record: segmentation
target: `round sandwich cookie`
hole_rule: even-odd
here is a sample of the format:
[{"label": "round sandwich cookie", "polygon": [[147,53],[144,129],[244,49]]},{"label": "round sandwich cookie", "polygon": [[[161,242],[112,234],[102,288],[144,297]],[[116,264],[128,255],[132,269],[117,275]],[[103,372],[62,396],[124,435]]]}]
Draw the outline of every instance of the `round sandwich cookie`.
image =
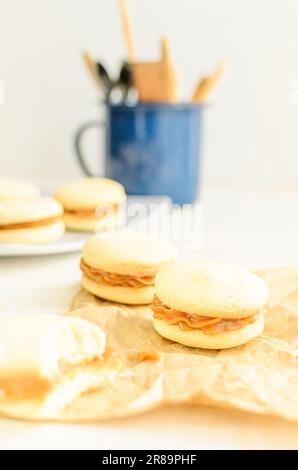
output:
[{"label": "round sandwich cookie", "polygon": [[32,184],[18,179],[7,177],[0,177],[0,201],[13,200],[22,200],[35,199],[40,197],[40,193],[39,189]]},{"label": "round sandwich cookie", "polygon": [[78,231],[101,231],[116,229],[121,220],[121,209],[125,199],[125,191],[122,185],[115,181],[107,178],[97,177],[91,177],[74,181],[66,184],[57,190],[54,196],[64,207],[64,221],[67,229]]},{"label": "round sandwich cookie", "polygon": [[168,262],[176,258],[176,249],[174,245],[167,241],[151,237],[147,235],[133,232],[108,232],[92,237],[86,242],[81,260],[80,266],[83,273],[82,282],[83,287],[93,294],[104,299],[121,303],[139,305],[151,303],[154,295],[154,277],[159,268]]},{"label": "round sandwich cookie", "polygon": [[171,262],[159,270],[155,279],[155,285],[156,293],[152,304],[154,329],[163,337],[187,346],[208,349],[223,349],[241,345],[246,343],[259,335],[264,327],[263,311],[268,299],[268,288],[265,282],[255,274],[243,268],[228,265],[197,261]]},{"label": "round sandwich cookie", "polygon": [[22,201],[0,201],[0,243],[38,244],[51,242],[61,237],[64,233],[65,229],[63,221],[63,209],[60,203],[51,198],[39,198],[41,199]]}]

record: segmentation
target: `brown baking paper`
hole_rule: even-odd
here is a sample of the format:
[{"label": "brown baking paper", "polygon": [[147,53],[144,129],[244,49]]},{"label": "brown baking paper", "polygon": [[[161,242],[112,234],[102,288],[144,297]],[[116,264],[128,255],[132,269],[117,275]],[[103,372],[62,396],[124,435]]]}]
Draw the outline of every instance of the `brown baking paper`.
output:
[{"label": "brown baking paper", "polygon": [[[83,289],[78,293],[68,314],[85,318],[101,326],[107,334],[108,346],[118,352],[123,362],[123,368],[114,383],[103,390],[87,394],[74,402],[60,417],[64,420],[98,420],[141,413],[164,404],[203,404],[242,410],[255,413],[279,416],[292,420],[298,420],[298,269],[279,269],[259,273],[270,287],[270,297],[265,317],[265,329],[262,335],[244,346],[220,351],[210,351],[185,347],[162,338],[154,330],[152,324],[152,314],[149,307],[130,307],[102,301],[97,299]],[[159,360],[142,360],[143,352],[156,352]]]}]

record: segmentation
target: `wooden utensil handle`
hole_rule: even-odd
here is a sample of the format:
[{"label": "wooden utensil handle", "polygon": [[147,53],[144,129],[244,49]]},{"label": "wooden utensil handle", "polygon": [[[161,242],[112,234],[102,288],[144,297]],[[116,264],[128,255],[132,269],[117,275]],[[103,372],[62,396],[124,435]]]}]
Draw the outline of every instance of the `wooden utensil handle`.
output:
[{"label": "wooden utensil handle", "polygon": [[193,93],[192,97],[192,101],[197,102],[205,102],[217,84],[224,72],[225,66],[225,61],[220,61],[217,66],[216,69],[212,75],[204,77],[199,81]]},{"label": "wooden utensil handle", "polygon": [[132,31],[129,19],[127,7],[126,0],[118,0],[119,3],[120,13],[122,20],[123,27],[126,44],[128,53],[128,58],[131,63],[135,62],[135,51],[132,36]]},{"label": "wooden utensil handle", "polygon": [[164,37],[162,37],[161,40],[161,49],[162,61],[165,62],[170,62],[170,55],[169,42],[168,38]]}]

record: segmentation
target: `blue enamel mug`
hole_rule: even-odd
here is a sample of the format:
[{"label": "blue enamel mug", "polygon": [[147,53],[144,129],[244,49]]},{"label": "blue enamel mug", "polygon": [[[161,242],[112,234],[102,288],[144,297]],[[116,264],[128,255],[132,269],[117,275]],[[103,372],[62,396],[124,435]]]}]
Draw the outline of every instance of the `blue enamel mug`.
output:
[{"label": "blue enamel mug", "polygon": [[198,198],[200,175],[202,116],[203,106],[194,103],[180,104],[154,103],[139,103],[132,105],[106,103],[106,122],[91,121],[86,123],[79,128],[75,137],[75,150],[78,161],[85,174],[89,176],[94,176],[85,162],[82,146],[82,136],[90,128],[96,126],[105,126],[105,176],[117,180],[125,187],[127,194],[134,195],[166,195],[171,197],[174,203],[185,204],[194,202]]}]

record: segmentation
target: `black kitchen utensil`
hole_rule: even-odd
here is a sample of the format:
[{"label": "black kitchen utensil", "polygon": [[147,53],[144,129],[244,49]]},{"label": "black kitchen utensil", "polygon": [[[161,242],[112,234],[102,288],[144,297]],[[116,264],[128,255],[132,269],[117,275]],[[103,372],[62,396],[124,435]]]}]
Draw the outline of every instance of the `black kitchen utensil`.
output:
[{"label": "black kitchen utensil", "polygon": [[130,90],[133,86],[133,78],[132,69],[130,64],[126,62],[124,62],[120,70],[118,82],[118,85],[120,86],[123,96],[124,101],[127,97]]},{"label": "black kitchen utensil", "polygon": [[109,75],[106,69],[101,62],[96,62],[96,69],[98,77],[102,87],[103,91],[107,98],[109,96],[114,84]]}]

